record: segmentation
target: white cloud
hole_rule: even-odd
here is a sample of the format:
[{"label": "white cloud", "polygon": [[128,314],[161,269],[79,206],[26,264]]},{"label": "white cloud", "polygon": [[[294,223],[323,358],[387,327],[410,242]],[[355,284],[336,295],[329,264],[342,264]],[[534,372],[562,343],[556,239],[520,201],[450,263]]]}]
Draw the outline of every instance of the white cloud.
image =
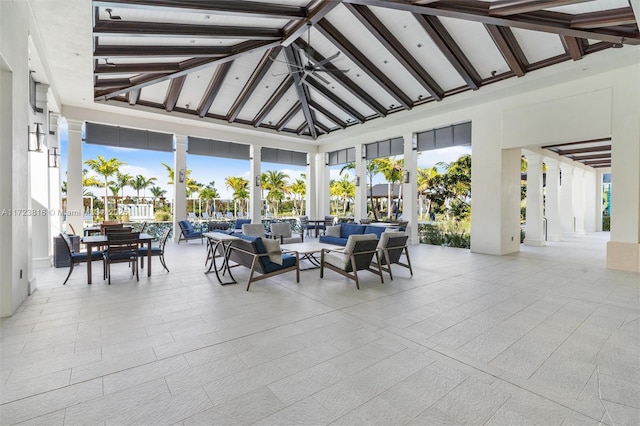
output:
[{"label": "white cloud", "polygon": [[450,163],[467,154],[471,154],[471,146],[455,146],[436,150],[426,151],[422,151],[418,157],[417,162],[419,167],[423,168],[428,167],[432,167],[436,165],[436,163],[441,162]]}]

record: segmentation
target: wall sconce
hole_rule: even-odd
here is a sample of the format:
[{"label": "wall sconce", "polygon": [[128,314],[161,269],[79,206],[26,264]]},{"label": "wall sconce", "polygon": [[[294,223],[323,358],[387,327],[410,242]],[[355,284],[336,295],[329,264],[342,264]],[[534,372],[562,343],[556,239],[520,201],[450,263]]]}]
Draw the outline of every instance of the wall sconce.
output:
[{"label": "wall sconce", "polygon": [[418,149],[418,142],[416,137],[414,136],[412,139],[412,149],[413,151],[417,151]]},{"label": "wall sconce", "polygon": [[405,170],[403,176],[403,182],[405,183],[409,183],[410,181],[410,172],[407,170]]},{"label": "wall sconce", "polygon": [[48,167],[51,168],[55,168],[59,167],[59,161],[60,155],[58,152],[58,147],[53,147],[49,149],[48,156]]},{"label": "wall sconce", "polygon": [[178,175],[178,179],[180,183],[184,183],[185,181],[185,173],[184,169],[180,169]]},{"label": "wall sconce", "polygon": [[260,176],[256,176],[255,179],[255,185],[256,187],[260,187],[261,185],[261,178]]},{"label": "wall sconce", "polygon": [[329,166],[329,155],[327,152],[325,155],[325,166]]},{"label": "wall sconce", "polygon": [[28,129],[28,152],[41,152],[45,134],[42,130],[42,123],[34,123],[35,128],[32,132],[29,126]]},{"label": "wall sconce", "polygon": [[361,177],[357,176],[355,178],[355,186],[358,187],[360,186],[360,178]]}]

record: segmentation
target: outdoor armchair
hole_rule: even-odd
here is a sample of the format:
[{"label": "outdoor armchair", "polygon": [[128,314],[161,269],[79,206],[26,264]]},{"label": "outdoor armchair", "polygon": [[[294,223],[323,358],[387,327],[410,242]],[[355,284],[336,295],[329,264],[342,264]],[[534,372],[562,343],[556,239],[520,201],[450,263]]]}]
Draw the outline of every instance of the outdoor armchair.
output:
[{"label": "outdoor armchair", "polygon": [[138,269],[139,245],[140,232],[133,232],[129,233],[117,233],[107,235],[107,250],[104,251],[104,260],[106,264],[106,273],[108,280],[110,286],[111,270],[111,264],[116,263],[122,263],[126,262],[130,264],[132,269],[132,275],[135,274],[137,282],[139,280]]},{"label": "outdoor armchair", "polygon": [[201,231],[195,231],[192,224],[187,220],[183,220],[178,222],[181,230],[181,234],[178,241],[178,245],[182,240],[200,239],[203,244],[203,236]]},{"label": "outdoor armchair", "polygon": [[[167,228],[163,233],[158,246],[152,246],[150,256],[158,256],[161,263],[164,268],[168,272],[170,272],[166,265],[164,257],[165,247],[166,243],[171,232],[171,228]],[[144,268],[144,259],[148,254],[148,247],[145,245],[139,248],[139,254],[141,263],[141,267]]]},{"label": "outdoor armchair", "polygon": [[280,240],[280,244],[299,243],[303,242],[303,232],[301,232],[299,236],[293,236],[291,226],[288,222],[275,222],[270,224],[270,231],[271,237]]},{"label": "outdoor armchair", "polygon": [[260,237],[265,237],[265,230],[264,226],[260,223],[261,224],[256,224],[246,223],[242,225],[242,233],[243,235]]},{"label": "outdoor armchair", "polygon": [[355,281],[357,289],[359,289],[359,280],[357,271],[366,270],[380,276],[381,282],[384,283],[382,273],[380,269],[373,269],[371,266],[374,255],[376,259],[376,264],[380,264],[379,256],[377,248],[378,240],[375,235],[369,234],[363,235],[350,235],[344,250],[322,249],[321,256],[320,277],[323,278],[325,267]]},{"label": "outdoor armchair", "polygon": [[[391,265],[396,264],[409,269],[411,275],[413,275],[407,244],[408,236],[404,232],[390,231],[386,231],[382,233],[378,246],[379,251],[380,249],[380,262],[377,266],[382,270],[389,273],[391,281],[393,279]],[[404,253],[407,262],[405,263],[401,262],[401,258]]]}]

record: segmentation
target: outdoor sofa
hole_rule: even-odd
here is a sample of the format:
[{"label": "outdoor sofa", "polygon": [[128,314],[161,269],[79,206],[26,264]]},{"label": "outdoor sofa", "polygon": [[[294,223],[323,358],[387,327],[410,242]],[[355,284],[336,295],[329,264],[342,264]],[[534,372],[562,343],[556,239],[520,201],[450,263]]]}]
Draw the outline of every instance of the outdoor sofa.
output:
[{"label": "outdoor sofa", "polygon": [[347,223],[344,223],[333,226],[326,226],[325,235],[319,236],[319,242],[342,246],[346,246],[349,235],[370,234],[375,234],[377,239],[381,239],[381,234],[387,229],[384,227],[367,225],[363,225]]}]

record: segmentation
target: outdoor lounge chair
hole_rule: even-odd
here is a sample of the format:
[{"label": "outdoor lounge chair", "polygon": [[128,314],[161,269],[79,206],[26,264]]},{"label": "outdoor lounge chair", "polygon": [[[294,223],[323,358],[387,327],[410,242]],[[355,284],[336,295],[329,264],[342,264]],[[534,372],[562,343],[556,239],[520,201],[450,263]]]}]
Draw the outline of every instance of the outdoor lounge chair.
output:
[{"label": "outdoor lounge chair", "polygon": [[304,234],[302,231],[299,236],[293,236],[291,226],[288,222],[275,222],[270,224],[270,231],[271,237],[279,240],[281,244],[298,243],[303,242]]},{"label": "outdoor lounge chair", "polygon": [[[413,275],[407,244],[408,236],[404,232],[386,231],[382,233],[378,246],[379,251],[380,249],[380,262],[377,266],[382,270],[389,273],[391,281],[393,279],[391,265],[396,264],[409,269],[411,275]],[[401,262],[399,258],[404,254],[406,258],[406,263]]]},{"label": "outdoor lounge chair", "polygon": [[202,244],[204,240],[203,236],[201,231],[195,231],[192,224],[187,220],[183,220],[178,222],[181,230],[181,234],[178,241],[178,245],[182,240],[188,241],[194,239],[200,239]]},{"label": "outdoor lounge chair", "polygon": [[377,248],[378,240],[374,234],[365,234],[363,235],[350,235],[344,250],[322,249],[321,256],[320,277],[323,278],[325,267],[355,281],[357,289],[359,289],[359,281],[357,271],[362,270],[367,270],[380,276],[382,284],[384,281],[381,270],[371,268],[372,262],[374,255],[376,258],[376,264],[380,264],[379,256]]},{"label": "outdoor lounge chair", "polygon": [[264,237],[265,235],[265,230],[264,226],[260,223],[261,224],[256,224],[246,223],[242,225],[242,233],[243,235],[260,237]]}]

